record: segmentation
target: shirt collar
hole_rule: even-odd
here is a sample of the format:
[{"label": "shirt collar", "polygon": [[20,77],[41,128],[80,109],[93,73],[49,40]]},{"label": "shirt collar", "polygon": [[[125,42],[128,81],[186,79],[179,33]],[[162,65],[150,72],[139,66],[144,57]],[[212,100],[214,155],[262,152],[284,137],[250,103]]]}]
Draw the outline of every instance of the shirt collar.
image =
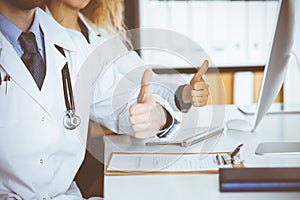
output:
[{"label": "shirt collar", "polygon": [[22,33],[21,29],[19,29],[16,25],[11,22],[6,18],[2,15],[0,13],[0,30],[5,38],[9,41],[8,42],[14,46],[18,44],[19,43],[18,40],[19,35]]},{"label": "shirt collar", "polygon": [[[20,45],[18,39],[22,32],[22,30],[2,15],[0,13],[0,30],[4,36],[9,42],[11,44],[14,46]],[[28,31],[29,32],[33,32],[35,35],[37,42],[37,44],[39,49],[42,49],[43,45],[42,32],[39,26],[39,23],[38,18],[35,11],[33,22],[31,26]]]},{"label": "shirt collar", "polygon": [[87,27],[82,20],[78,17],[78,21],[81,31],[81,32],[84,36],[89,44],[90,44],[89,33],[89,31]]},{"label": "shirt collar", "polygon": [[31,26],[28,31],[29,32],[31,32],[35,34],[36,39],[39,50],[43,49],[43,34],[39,25],[39,21],[36,13],[37,12],[35,9],[35,12],[33,22]]},{"label": "shirt collar", "polygon": [[59,24],[50,16],[39,8],[36,8],[36,13],[38,17],[41,29],[43,32],[45,40],[47,39],[48,42],[53,43],[67,50],[72,51],[78,51],[78,49],[75,45],[73,40],[71,38],[66,29]]}]

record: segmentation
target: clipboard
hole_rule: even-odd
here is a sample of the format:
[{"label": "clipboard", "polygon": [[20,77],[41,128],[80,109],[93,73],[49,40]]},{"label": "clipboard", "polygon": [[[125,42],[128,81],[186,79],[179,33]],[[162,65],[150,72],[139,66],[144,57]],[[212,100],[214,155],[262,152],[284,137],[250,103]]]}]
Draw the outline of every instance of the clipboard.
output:
[{"label": "clipboard", "polygon": [[[129,170],[122,168],[124,169],[115,169],[111,166],[114,156],[148,156],[158,155],[167,157],[170,156],[176,156],[180,157],[191,156],[200,156],[205,157],[206,155],[210,157],[210,158],[215,157],[217,158],[220,155],[231,155],[231,152],[212,152],[204,153],[206,152],[196,153],[156,153],[134,152],[130,153],[122,152],[112,152],[110,155],[107,166],[105,167],[104,174],[108,176],[116,176],[137,175],[165,175],[170,174],[168,175],[177,174],[218,174],[220,168],[239,168],[244,167],[243,161],[237,164],[232,163],[225,165],[219,165],[217,169],[186,170],[186,169],[182,170],[182,169],[167,171],[169,170],[144,170],[146,171],[140,170]],[[121,158],[119,161],[122,162]]]}]

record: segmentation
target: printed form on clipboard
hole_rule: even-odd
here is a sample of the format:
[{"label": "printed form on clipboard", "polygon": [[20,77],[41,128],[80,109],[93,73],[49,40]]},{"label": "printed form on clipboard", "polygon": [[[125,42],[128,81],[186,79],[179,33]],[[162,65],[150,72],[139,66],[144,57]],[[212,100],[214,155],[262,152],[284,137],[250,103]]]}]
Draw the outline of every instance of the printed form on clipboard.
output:
[{"label": "printed form on clipboard", "polygon": [[219,168],[223,168],[242,167],[242,164],[237,164],[227,163],[220,160],[221,155],[230,155],[230,153],[118,153],[116,152],[111,154],[108,164],[105,170],[105,175],[126,175],[165,174],[188,174],[192,173],[197,174],[209,174],[218,173]]}]

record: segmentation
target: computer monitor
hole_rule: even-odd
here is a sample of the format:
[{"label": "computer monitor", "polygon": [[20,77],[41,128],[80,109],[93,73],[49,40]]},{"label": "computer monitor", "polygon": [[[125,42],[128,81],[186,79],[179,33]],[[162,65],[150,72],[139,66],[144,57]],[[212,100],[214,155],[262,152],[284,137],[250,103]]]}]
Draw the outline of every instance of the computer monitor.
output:
[{"label": "computer monitor", "polygon": [[296,6],[297,0],[279,0],[277,12],[276,17],[276,25],[273,30],[272,43],[268,56],[264,72],[264,74],[259,96],[257,108],[255,112],[254,122],[255,123],[251,124],[247,121],[239,119],[235,119],[227,121],[227,128],[240,131],[249,131],[254,132],[257,127],[260,123],[274,101],[282,85],[285,78],[287,72],[289,59],[293,55],[292,50],[294,42],[295,36],[295,24]]},{"label": "computer monitor", "polygon": [[267,60],[264,72],[262,84],[261,86],[257,109],[255,113],[254,123],[252,128],[252,132],[255,130],[274,101],[274,100],[279,92],[285,78],[287,72],[289,59],[290,59],[295,37],[296,3],[298,2],[295,0],[280,0],[279,3],[276,17],[277,21],[276,25],[273,31],[272,43]]},{"label": "computer monitor", "polygon": [[[296,29],[295,25],[297,4],[300,1],[292,0],[279,0],[279,3],[276,18],[276,25],[273,31],[272,43],[268,58],[267,60],[260,92],[257,109],[255,113],[254,123],[252,125],[248,122],[243,120],[231,120],[227,122],[227,127],[231,129],[254,132],[273,103],[282,85],[286,75],[288,67],[288,63],[292,55],[294,56],[300,70],[299,62],[297,57],[293,50]],[[271,154],[300,154],[300,142],[265,142],[260,144],[256,150],[256,154],[262,155]]]}]

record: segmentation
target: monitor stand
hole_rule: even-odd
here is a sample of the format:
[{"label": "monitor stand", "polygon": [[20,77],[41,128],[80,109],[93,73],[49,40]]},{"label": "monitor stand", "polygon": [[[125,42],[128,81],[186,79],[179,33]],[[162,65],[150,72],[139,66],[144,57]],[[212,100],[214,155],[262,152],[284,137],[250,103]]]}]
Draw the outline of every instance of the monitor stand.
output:
[{"label": "monitor stand", "polygon": [[[295,113],[296,114],[300,114],[300,104],[293,104],[277,103],[273,103],[267,113],[268,114],[291,114]],[[248,105],[241,105],[237,106],[240,112],[241,111],[243,114],[248,115],[254,115],[255,112],[257,108],[257,104],[250,104]]]},{"label": "monitor stand", "polygon": [[265,143],[260,143],[257,148],[255,153],[258,155],[300,155],[300,142],[263,142]]},{"label": "monitor stand", "polygon": [[[265,143],[260,143],[257,148],[255,153],[258,155],[300,155],[300,142],[263,142]],[[295,52],[291,51],[290,54],[291,55],[294,57],[297,63],[300,72],[300,64]],[[295,110],[295,108],[293,112],[297,112]],[[284,110],[284,105],[283,108],[282,110]]]},{"label": "monitor stand", "polygon": [[[264,142],[259,144],[255,152],[255,154],[260,155],[300,155],[300,142]],[[273,104],[270,109],[268,113],[300,113],[300,105],[296,105],[278,104],[279,105]],[[291,51],[290,53],[295,59],[297,63],[300,72],[300,64],[295,52]]]}]

